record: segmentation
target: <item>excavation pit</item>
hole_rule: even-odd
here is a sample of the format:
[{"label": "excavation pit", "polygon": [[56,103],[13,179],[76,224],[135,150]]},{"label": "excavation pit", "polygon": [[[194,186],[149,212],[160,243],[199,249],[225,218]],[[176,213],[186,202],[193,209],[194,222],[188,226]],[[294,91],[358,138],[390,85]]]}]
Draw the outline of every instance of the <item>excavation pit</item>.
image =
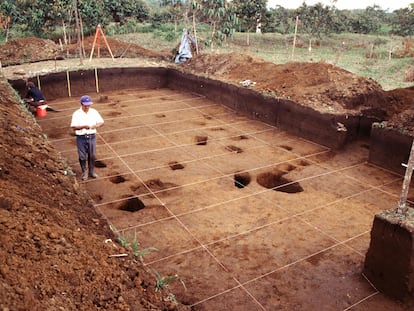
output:
[{"label": "excavation pit", "polygon": [[228,151],[235,153],[242,153],[243,151],[243,149],[239,147],[233,145],[229,145],[225,147]]},{"label": "excavation pit", "polygon": [[238,173],[234,174],[234,185],[238,188],[243,188],[247,186],[248,186],[251,181],[251,177],[249,173]]},{"label": "excavation pit", "polygon": [[173,161],[168,163],[169,167],[173,170],[179,170],[184,169],[184,165],[176,161]]},{"label": "excavation pit", "polygon": [[135,197],[132,197],[128,198],[124,205],[123,204],[120,208],[120,210],[130,212],[136,212],[141,210],[145,208],[145,206],[144,204],[139,198]]},{"label": "excavation pit", "polygon": [[95,163],[95,167],[99,168],[103,168],[107,167],[106,163],[104,161],[96,160]]},{"label": "excavation pit", "polygon": [[114,176],[110,178],[110,181],[115,184],[125,183],[124,182],[126,181],[125,177],[124,177],[121,175],[116,175],[118,176]]},{"label": "excavation pit", "polygon": [[263,173],[257,176],[257,183],[264,187],[268,189],[274,189],[272,190],[288,193],[296,193],[304,191],[301,185],[297,182],[293,182],[283,176],[285,172],[280,171],[276,171],[268,172]]},{"label": "excavation pit", "polygon": [[196,136],[195,135],[194,140],[197,146],[198,145],[207,145],[207,143],[208,137],[206,136]]},{"label": "excavation pit", "polygon": [[[98,155],[108,166],[96,168],[99,178],[80,183],[79,187],[91,194],[97,208],[102,211],[115,231],[140,232],[138,239],[143,247],[156,247],[160,251],[145,255],[144,260],[148,267],[165,275],[176,271],[186,284],[187,290],[174,283],[170,287],[177,299],[202,310],[217,310],[225,304],[229,309],[245,308],[251,310],[275,309],[274,288],[278,288],[277,308],[288,310],[304,304],[311,310],[319,310],[321,306],[330,306],[336,310],[344,310],[354,305],[369,310],[380,304],[385,310],[399,310],[397,305],[376,292],[362,276],[362,256],[369,246],[369,229],[375,213],[394,204],[402,180],[391,172],[367,165],[368,149],[352,136],[352,126],[347,125],[348,131],[339,133],[330,131],[331,119],[340,117],[303,109],[294,102],[262,96],[253,90],[239,88],[230,84],[184,74],[164,68],[118,68],[98,71],[100,91],[110,99],[111,103],[95,101],[94,107],[104,116],[105,125],[97,130]],[[102,95],[95,93],[95,75],[93,71],[70,72],[72,99],[65,94],[66,73],[40,77],[42,88],[50,100],[61,112],[43,118],[38,121],[45,133],[58,133],[50,140],[66,159],[76,173],[80,176],[74,137],[68,135],[71,113],[80,106],[76,97],[88,92],[95,99]],[[233,143],[242,149],[242,153],[229,152],[223,149]],[[115,174],[128,177],[115,186],[111,180]],[[185,169],[172,169],[173,162],[185,163]],[[15,88],[24,91],[24,83],[18,80]],[[201,149],[194,141],[197,135],[204,144]],[[305,123],[302,116],[311,116],[314,122]],[[349,143],[346,153],[336,150]],[[67,124],[67,133],[55,130]],[[131,85],[139,85],[141,89],[129,89]]]}]

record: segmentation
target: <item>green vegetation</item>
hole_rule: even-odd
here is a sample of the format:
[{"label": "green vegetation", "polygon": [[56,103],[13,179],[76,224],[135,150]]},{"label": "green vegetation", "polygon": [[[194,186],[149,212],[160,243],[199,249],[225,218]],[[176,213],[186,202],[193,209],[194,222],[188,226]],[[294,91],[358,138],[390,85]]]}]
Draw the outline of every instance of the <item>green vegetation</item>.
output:
[{"label": "green vegetation", "polygon": [[190,29],[195,24],[206,24],[210,30],[204,42],[209,46],[213,41],[219,44],[232,36],[234,32],[254,32],[292,34],[298,21],[299,27],[298,32],[315,38],[336,33],[387,34],[409,36],[414,34],[414,13],[413,6],[389,12],[376,5],[362,10],[339,10],[333,5],[323,5],[319,3],[310,6],[305,3],[295,9],[286,9],[280,6],[267,10],[267,0],[230,1],[226,0],[129,0],[57,0],[52,3],[48,0],[24,1],[4,0],[0,4],[0,40],[6,41],[10,38],[32,35],[36,35],[45,38],[64,37],[63,42],[71,38],[75,38],[78,31],[86,35],[93,34],[98,24],[105,28],[110,25],[118,25],[113,28],[121,34],[137,32],[136,23],[148,23],[155,29],[165,24],[173,24],[176,32],[180,23]]},{"label": "green vegetation", "polygon": [[184,283],[181,279],[179,275],[176,274],[171,276],[161,276],[158,271],[155,270],[153,271],[156,276],[157,280],[156,281],[156,286],[155,290],[158,291],[165,289],[172,283],[179,280],[185,290],[186,288],[186,287]]},{"label": "green vegetation", "polygon": [[117,240],[121,245],[121,246],[130,251],[136,257],[141,261],[143,261],[143,257],[152,251],[158,251],[158,249],[153,247],[151,247],[140,249],[140,244],[137,238],[137,234],[138,233],[134,232],[134,236],[132,238],[129,234],[123,235],[118,236]]}]

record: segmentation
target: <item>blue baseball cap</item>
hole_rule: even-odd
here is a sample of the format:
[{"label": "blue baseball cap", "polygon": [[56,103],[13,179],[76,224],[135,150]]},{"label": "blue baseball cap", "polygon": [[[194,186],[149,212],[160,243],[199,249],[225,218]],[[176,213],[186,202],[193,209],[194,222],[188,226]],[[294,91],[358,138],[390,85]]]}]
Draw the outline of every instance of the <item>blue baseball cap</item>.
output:
[{"label": "blue baseball cap", "polygon": [[80,103],[85,106],[89,106],[93,104],[91,97],[89,95],[85,95],[80,98]]}]

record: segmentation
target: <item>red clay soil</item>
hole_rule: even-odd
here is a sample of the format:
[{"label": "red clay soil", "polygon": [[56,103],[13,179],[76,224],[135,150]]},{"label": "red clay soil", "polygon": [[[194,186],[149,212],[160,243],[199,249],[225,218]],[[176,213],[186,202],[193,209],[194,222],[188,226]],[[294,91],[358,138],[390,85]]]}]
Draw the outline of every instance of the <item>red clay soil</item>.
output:
[{"label": "red clay soil", "polygon": [[[2,263],[0,267],[0,310],[177,310],[185,310],[185,308],[172,302],[166,291],[155,291],[156,278],[152,272],[146,270],[138,259],[116,242],[116,238],[109,229],[106,220],[96,212],[88,195],[80,190],[75,178],[70,174],[65,174],[69,168],[58,153],[44,137],[40,127],[34,123],[33,117],[20,108],[12,90],[4,81],[0,81],[0,119],[2,124],[0,131],[2,139],[0,145],[0,259]],[[110,255],[129,253],[127,257],[115,258]]]},{"label": "red clay soil", "polygon": [[[43,136],[40,127],[36,125],[31,116],[20,108],[13,92],[4,80],[0,82],[1,141],[0,146],[0,261],[0,309],[5,310],[148,310],[165,310],[184,309],[184,306],[168,301],[168,292],[155,292],[155,277],[142,266],[139,261],[117,243],[107,242],[107,239],[115,239],[106,222],[92,207],[92,203],[87,195],[79,190],[76,180],[68,174],[63,174],[67,168],[63,159]],[[273,96],[286,98],[328,113],[375,114],[403,124],[408,130],[412,130],[412,90],[407,89],[385,92],[375,81],[356,76],[344,70],[325,63],[295,63],[277,65],[243,54],[211,55],[206,54],[196,57],[188,64],[177,66],[181,70],[238,84],[246,80],[253,82],[249,87]],[[3,66],[76,55],[77,46],[73,45],[61,51],[59,46],[52,41],[33,38],[25,38],[11,41],[0,47],[0,60]],[[108,39],[113,53],[118,57],[144,57],[163,60],[172,58],[167,52],[156,52],[147,50],[135,45]],[[85,50],[91,50],[93,37],[85,39]],[[127,252],[129,257],[113,258],[108,256]],[[103,47],[100,55],[107,55]]]}]

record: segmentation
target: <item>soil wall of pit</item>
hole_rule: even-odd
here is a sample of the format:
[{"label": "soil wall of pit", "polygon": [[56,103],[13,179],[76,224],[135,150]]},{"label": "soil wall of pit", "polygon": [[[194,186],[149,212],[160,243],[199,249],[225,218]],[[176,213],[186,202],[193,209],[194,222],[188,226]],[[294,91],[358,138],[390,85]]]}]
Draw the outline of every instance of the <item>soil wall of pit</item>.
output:
[{"label": "soil wall of pit", "polygon": [[[113,68],[62,72],[34,77],[30,80],[40,86],[45,96],[49,100],[67,97],[79,97],[85,94],[103,93],[109,91],[128,89],[145,89],[168,88],[201,94],[216,102],[229,107],[242,114],[275,126],[290,133],[328,147],[335,149],[341,149],[349,142],[361,138],[368,138],[371,132],[371,125],[375,120],[359,116],[330,114],[317,111],[289,100],[281,99],[263,95],[255,90],[224,82],[181,72],[170,68],[138,67],[140,68]],[[379,143],[374,142],[376,148],[375,155],[372,159],[376,165],[392,168],[396,166],[389,162],[387,151],[382,149]],[[22,79],[8,81],[23,99],[26,94],[26,81]]]},{"label": "soil wall of pit", "polygon": [[385,216],[376,214],[371,232],[371,242],[365,259],[364,268],[364,273],[376,288],[390,297],[405,302],[414,303],[414,290],[413,286],[414,282],[414,233],[412,229],[397,222],[393,222]]},{"label": "soil wall of pit", "polygon": [[403,175],[404,175],[407,168],[401,164],[407,164],[410,154],[411,148],[413,141],[413,137],[402,133],[397,129],[382,128],[377,126],[374,124],[371,131],[370,142],[369,162],[385,168]]}]

